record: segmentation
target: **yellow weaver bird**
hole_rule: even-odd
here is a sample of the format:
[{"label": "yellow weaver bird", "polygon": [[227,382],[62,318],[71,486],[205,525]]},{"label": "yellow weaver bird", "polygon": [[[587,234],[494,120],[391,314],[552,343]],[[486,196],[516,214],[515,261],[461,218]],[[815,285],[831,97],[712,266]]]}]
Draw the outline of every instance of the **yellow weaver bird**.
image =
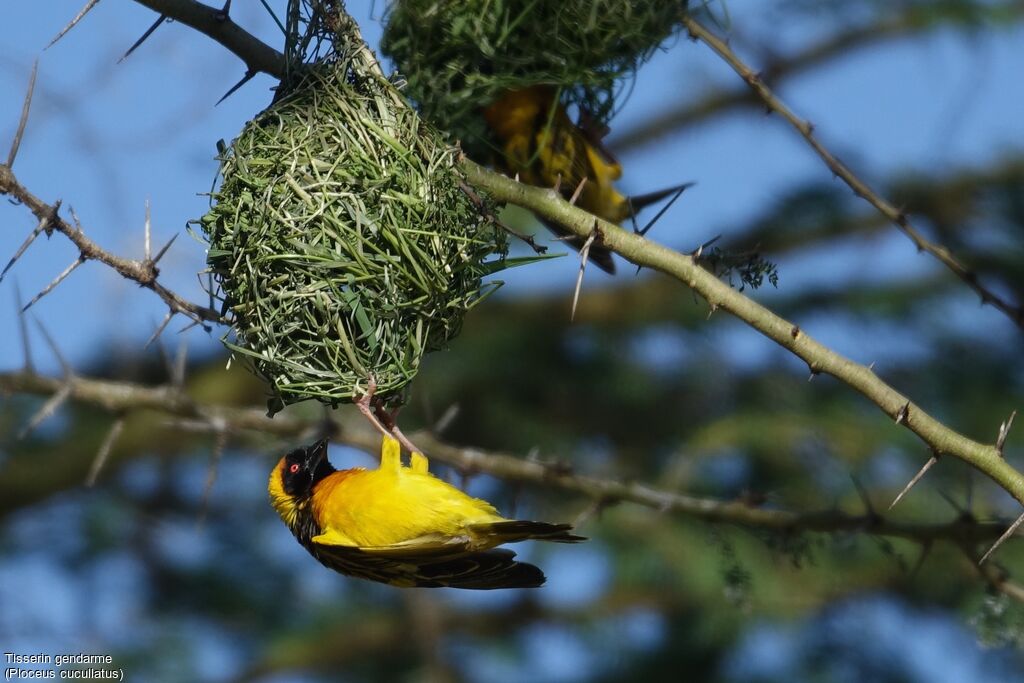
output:
[{"label": "yellow weaver bird", "polygon": [[322,564],[343,574],[403,587],[450,587],[468,589],[521,588],[542,586],[546,577],[536,566],[515,560],[515,553],[495,546],[531,539],[570,543],[586,540],[570,533],[571,525],[505,519],[487,501],[473,498],[429,473],[427,457],[413,452],[408,468],[401,463],[399,442],[390,436],[384,436],[379,469],[356,468],[337,471],[327,460],[327,440],[291,451],[280,460],[271,473],[268,488],[272,505],[300,543]]},{"label": "yellow weaver bird", "polygon": [[[523,183],[540,187],[557,187],[563,196],[570,199],[582,181],[583,187],[575,202],[577,206],[612,223],[619,224],[646,206],[687,188],[691,183],[632,198],[619,193],[612,184],[622,176],[622,167],[603,146],[601,139],[605,131],[597,131],[589,124],[576,125],[570,119],[563,105],[558,100],[556,87],[537,85],[505,93],[483,110],[483,116],[501,147],[499,164],[509,176],[516,176]],[[595,245],[591,247],[588,259],[610,274],[615,272],[614,263],[608,250]],[[560,238],[568,236],[564,229],[542,218],[537,217]],[[586,241],[576,235],[565,240],[579,251]]]}]

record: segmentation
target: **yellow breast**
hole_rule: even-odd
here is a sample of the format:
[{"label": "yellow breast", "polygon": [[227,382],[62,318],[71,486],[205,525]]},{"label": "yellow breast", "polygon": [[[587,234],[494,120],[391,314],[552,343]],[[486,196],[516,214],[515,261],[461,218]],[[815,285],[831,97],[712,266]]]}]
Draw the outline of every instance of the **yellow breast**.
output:
[{"label": "yellow breast", "polygon": [[314,514],[325,534],[348,540],[354,545],[365,547],[386,546],[430,534],[454,536],[468,533],[466,527],[475,524],[499,521],[503,519],[489,503],[472,497],[429,474],[402,467],[398,470],[350,470],[331,474],[315,487],[312,504]]}]

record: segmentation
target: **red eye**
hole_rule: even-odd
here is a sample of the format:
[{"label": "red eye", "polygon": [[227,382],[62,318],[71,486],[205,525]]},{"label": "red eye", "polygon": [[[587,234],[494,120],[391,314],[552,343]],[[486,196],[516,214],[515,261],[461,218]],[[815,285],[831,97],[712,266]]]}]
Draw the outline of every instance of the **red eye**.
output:
[{"label": "red eye", "polygon": [[290,473],[294,474],[298,472],[300,468],[300,466],[298,463],[294,463],[290,465],[289,470]]}]

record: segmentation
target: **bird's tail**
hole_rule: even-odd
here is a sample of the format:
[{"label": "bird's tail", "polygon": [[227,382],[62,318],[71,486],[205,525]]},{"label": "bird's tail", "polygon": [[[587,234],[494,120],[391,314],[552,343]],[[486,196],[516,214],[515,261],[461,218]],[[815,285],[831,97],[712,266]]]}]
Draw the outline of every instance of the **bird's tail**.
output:
[{"label": "bird's tail", "polygon": [[573,528],[570,524],[556,524],[523,520],[509,520],[498,522],[475,525],[474,531],[486,535],[501,537],[501,543],[511,543],[530,539],[564,543],[574,543],[586,540],[587,538],[570,533]]}]

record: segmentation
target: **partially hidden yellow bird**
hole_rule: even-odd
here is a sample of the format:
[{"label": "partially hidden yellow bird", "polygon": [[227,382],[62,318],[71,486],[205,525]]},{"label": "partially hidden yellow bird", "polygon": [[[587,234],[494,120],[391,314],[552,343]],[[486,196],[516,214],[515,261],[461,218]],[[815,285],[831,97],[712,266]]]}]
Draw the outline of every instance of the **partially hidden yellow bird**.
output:
[{"label": "partially hidden yellow bird", "polygon": [[495,546],[531,539],[570,543],[586,540],[571,533],[571,525],[506,519],[488,502],[472,497],[429,473],[427,457],[412,452],[409,467],[402,465],[398,440],[384,436],[379,469],[352,468],[338,471],[327,461],[327,440],[288,452],[271,471],[268,487],[271,503],[296,538],[322,564],[343,574],[402,587],[448,587],[468,589],[522,588],[542,586],[546,578],[537,566],[515,560],[515,553]]},{"label": "partially hidden yellow bird", "polygon": [[[557,187],[564,197],[571,198],[580,183],[584,182],[575,203],[581,208],[612,223],[619,224],[645,207],[672,194],[679,194],[693,183],[688,183],[638,197],[628,197],[617,191],[613,183],[622,176],[622,167],[600,141],[607,130],[598,130],[584,118],[580,125],[573,124],[558,97],[558,89],[548,85],[536,85],[506,92],[483,110],[483,116],[501,147],[498,163],[508,175],[516,177],[523,183],[540,187]],[[609,250],[592,245],[588,259],[610,274],[616,271]],[[566,231],[557,225],[538,217],[556,235],[567,237]],[[576,235],[564,240],[579,250],[585,241]]]}]

